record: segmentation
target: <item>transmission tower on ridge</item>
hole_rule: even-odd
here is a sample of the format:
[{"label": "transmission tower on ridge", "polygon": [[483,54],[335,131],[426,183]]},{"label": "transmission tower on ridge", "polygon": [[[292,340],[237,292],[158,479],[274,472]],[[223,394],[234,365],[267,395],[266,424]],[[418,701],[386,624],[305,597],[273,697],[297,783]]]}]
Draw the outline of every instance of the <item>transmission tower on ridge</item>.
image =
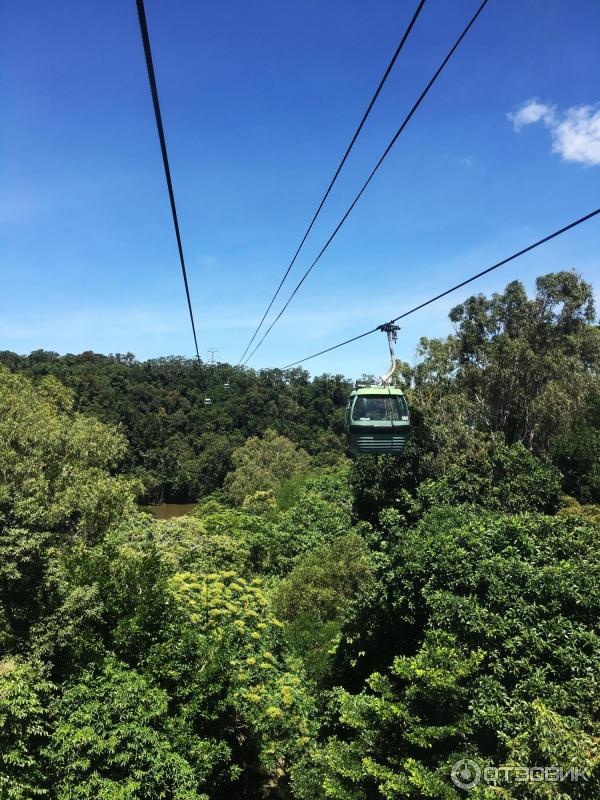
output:
[{"label": "transmission tower on ridge", "polygon": [[213,347],[207,349],[208,361],[210,364],[214,365],[217,361],[216,357],[214,356],[218,355],[219,351],[219,350]]}]

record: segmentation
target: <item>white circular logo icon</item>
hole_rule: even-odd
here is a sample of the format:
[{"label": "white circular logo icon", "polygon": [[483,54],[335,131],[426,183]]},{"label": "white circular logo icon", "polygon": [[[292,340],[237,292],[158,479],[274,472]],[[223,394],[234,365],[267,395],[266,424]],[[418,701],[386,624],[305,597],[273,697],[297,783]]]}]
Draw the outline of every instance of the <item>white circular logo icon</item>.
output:
[{"label": "white circular logo icon", "polygon": [[468,789],[472,788],[478,784],[481,778],[481,769],[475,761],[468,759],[461,759],[452,766],[451,771],[451,781],[458,787],[464,789]]}]

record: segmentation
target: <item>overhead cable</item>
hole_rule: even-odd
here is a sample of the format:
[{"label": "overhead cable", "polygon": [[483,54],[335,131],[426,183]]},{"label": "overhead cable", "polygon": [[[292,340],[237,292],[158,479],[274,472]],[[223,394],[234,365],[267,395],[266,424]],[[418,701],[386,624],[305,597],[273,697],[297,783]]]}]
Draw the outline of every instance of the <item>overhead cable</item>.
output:
[{"label": "overhead cable", "polygon": [[179,256],[187,301],[197,359],[199,367],[201,364],[194,317],[186,267],[177,212],[173,188],[159,100],[145,11],[143,0],[136,0],[140,28],[153,104],[169,197]]},{"label": "overhead cable", "polygon": [[238,364],[242,362],[255,339],[298,256],[316,221],[348,157],[374,105],[400,53],[403,48],[424,5],[425,0],[420,0],[416,10],[413,15],[379,84],[355,132],[307,228],[266,309],[243,353],[239,360]]},{"label": "overhead cable", "polygon": [[593,218],[600,214],[600,208],[591,212],[515,253],[427,300],[394,318],[369,330],[330,347],[286,365],[283,369],[288,369],[295,366],[349,344],[383,329],[388,325],[393,324],[472,282],[531,251],[557,237]]},{"label": "overhead cable", "polygon": [[319,261],[349,216],[360,198],[417,110],[457,49],[489,1],[484,0],[481,4],[451,48],[409,112],[349,207],[316,257],[297,284],[284,305],[270,325],[244,363],[246,365],[262,344],[270,332],[286,310],[292,300],[308,276]]}]

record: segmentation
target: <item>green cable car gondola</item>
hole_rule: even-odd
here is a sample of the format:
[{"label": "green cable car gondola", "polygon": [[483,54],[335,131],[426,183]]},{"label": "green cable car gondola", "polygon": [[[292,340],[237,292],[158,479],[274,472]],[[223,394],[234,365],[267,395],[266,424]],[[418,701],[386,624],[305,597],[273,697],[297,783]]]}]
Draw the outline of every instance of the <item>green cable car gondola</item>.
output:
[{"label": "green cable car gondola", "polygon": [[382,327],[383,332],[387,332],[391,358],[391,368],[387,375],[382,378],[382,385],[356,388],[351,394],[346,408],[345,427],[349,447],[355,452],[361,454],[386,454],[399,455],[403,452],[410,433],[410,419],[408,405],[401,389],[389,386],[396,364],[393,347],[397,334],[398,326],[390,324]]},{"label": "green cable car gondola", "polygon": [[346,431],[349,445],[352,450],[361,454],[382,454],[387,453],[397,455],[402,454],[410,432],[410,422],[407,404],[401,389],[392,387],[384,387],[370,386],[356,389],[351,393],[346,410]]}]

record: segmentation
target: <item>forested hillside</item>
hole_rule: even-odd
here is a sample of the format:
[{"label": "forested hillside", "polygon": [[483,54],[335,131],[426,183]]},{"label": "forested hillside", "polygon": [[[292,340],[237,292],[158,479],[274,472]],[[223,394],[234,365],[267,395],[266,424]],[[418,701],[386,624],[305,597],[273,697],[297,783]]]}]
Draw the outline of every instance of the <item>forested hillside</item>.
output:
[{"label": "forested hillside", "polygon": [[[118,427],[129,443],[120,469],[137,477],[143,486],[142,500],[192,502],[221,486],[232,465],[232,453],[249,438],[270,429],[286,436],[313,457],[313,464],[330,465],[344,450],[343,411],[352,383],[341,375],[324,375],[311,379],[304,369],[255,371],[222,364],[204,364],[200,370],[195,360],[173,357],[137,362],[132,354],[108,356],[91,353],[61,356],[40,350],[24,356],[0,350],[0,364],[34,379],[51,375],[74,392],[74,409]],[[418,416],[421,408],[448,428],[448,435],[501,433],[508,443],[520,442],[545,460],[551,459],[565,474],[567,491],[590,499],[598,493],[598,473],[594,471],[600,451],[597,431],[600,412],[596,381],[597,337],[591,287],[571,272],[541,277],[535,300],[528,300],[520,283],[511,283],[503,294],[489,299],[475,295],[450,313],[457,332],[445,341],[422,339],[416,369],[402,364],[397,380],[412,393]],[[213,405],[203,405],[208,396]]]},{"label": "forested hillside", "polygon": [[[570,271],[540,277],[532,299],[517,281],[494,297],[473,296],[450,312],[455,332],[445,340],[422,339],[416,367],[400,364],[397,377],[409,397],[413,430],[403,457],[349,455],[342,436],[343,409],[351,384],[339,375],[310,378],[306,372],[254,371],[168,358],[139,363],[132,357],[1,353],[0,380],[0,800],[326,800],[461,800],[595,800],[599,797],[600,619],[600,335],[591,286]],[[161,522],[139,510],[139,500],[199,499],[194,514]],[[503,770],[496,785],[482,780],[466,790],[451,779],[452,766],[463,759]],[[561,780],[515,780],[513,768],[554,768]]]},{"label": "forested hillside", "polygon": [[[196,360],[174,357],[138,362],[131,354],[108,356],[91,353],[61,356],[51,352],[37,351],[25,356],[0,351],[0,364],[34,378],[51,375],[74,391],[75,409],[118,427],[126,437],[129,446],[120,468],[138,477],[144,486],[142,499],[148,502],[192,502],[222,485],[225,476],[232,466],[231,453],[249,437],[272,429],[284,434],[324,463],[331,459],[331,452],[343,452],[343,409],[352,385],[340,376],[325,376],[311,380],[305,371],[264,370],[257,372],[218,365],[204,364],[200,370]],[[212,406],[203,405],[205,398],[211,398]]]}]

